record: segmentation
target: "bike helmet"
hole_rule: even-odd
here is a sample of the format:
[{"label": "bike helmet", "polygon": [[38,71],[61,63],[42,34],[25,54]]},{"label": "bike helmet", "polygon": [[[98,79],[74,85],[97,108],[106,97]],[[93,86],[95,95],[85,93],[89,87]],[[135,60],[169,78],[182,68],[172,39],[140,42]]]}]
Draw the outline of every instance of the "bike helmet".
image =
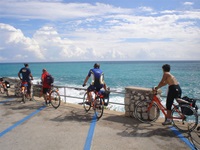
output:
[{"label": "bike helmet", "polygon": [[96,63],[94,64],[94,68],[100,68],[100,64]]}]

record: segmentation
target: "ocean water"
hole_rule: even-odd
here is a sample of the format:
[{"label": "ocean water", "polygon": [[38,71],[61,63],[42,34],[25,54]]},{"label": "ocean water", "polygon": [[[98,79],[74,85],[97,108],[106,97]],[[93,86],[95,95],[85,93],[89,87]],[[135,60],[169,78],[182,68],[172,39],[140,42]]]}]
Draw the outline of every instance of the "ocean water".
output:
[{"label": "ocean water", "polygon": [[[125,91],[125,87],[129,86],[133,86],[149,88],[158,85],[158,84],[162,77],[162,65],[167,63],[171,65],[171,73],[176,77],[179,82],[182,89],[182,96],[188,95],[186,96],[193,98],[200,99],[200,61],[122,61],[110,61],[106,62],[98,62],[101,66],[100,68],[104,71],[105,81],[112,91],[121,92],[123,93]],[[53,75],[55,80],[55,85],[72,87],[81,88],[84,80],[89,71],[93,66],[95,62],[47,62],[43,63],[29,63],[29,67],[31,70],[34,77],[34,84],[41,80],[40,79],[42,73],[42,69],[45,68],[47,69],[49,73]],[[23,63],[0,63],[0,77],[7,77],[18,78],[17,74],[22,66],[23,68]],[[110,102],[124,103],[124,94],[115,93],[111,91],[110,98]],[[74,96],[82,97],[85,91],[75,90],[67,87],[67,95]],[[110,109],[120,111],[124,111],[124,107],[121,105],[117,105],[111,104],[107,107]],[[81,99],[67,98],[66,101],[72,103],[79,103],[83,101]],[[162,88],[162,95],[166,95],[167,90],[167,86]],[[200,101],[198,99],[197,104],[200,109]],[[60,89],[61,94],[64,94],[64,89]],[[89,87],[89,81],[87,85]],[[162,103],[165,104],[165,101]]]}]

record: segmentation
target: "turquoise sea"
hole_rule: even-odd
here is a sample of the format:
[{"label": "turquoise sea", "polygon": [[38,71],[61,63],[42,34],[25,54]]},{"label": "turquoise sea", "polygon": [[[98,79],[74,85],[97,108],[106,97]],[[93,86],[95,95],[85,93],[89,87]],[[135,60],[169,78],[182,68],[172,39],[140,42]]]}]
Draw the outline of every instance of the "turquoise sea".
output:
[{"label": "turquoise sea", "polygon": [[[179,82],[183,92],[182,96],[186,95],[192,98],[200,99],[200,61],[108,61],[104,62],[100,62],[101,68],[104,72],[105,76],[105,81],[112,91],[124,92],[125,87],[130,86],[135,86],[149,88],[156,86],[161,79],[163,73],[162,70],[162,65],[167,63],[171,65],[171,73],[176,77]],[[43,68],[45,68],[54,76],[55,80],[55,85],[67,86],[72,87],[78,87],[82,88],[83,81],[95,62],[41,62],[37,63],[29,63],[29,67],[31,70],[34,77],[34,83],[40,82],[40,78]],[[0,63],[0,77],[8,77],[17,78],[17,74],[20,68],[23,67],[23,63]],[[124,101],[124,94],[119,94],[111,93],[111,97],[110,101],[114,102],[123,103]],[[67,94],[73,96],[82,95],[84,92],[68,89]],[[122,106],[116,105],[110,105],[109,108],[116,110],[123,111]],[[67,99],[67,101],[73,103],[77,103],[81,101],[76,99]],[[166,95],[167,87],[163,87],[162,90],[164,95]],[[196,102],[200,108],[200,100]],[[60,92],[63,92],[62,88]]]}]

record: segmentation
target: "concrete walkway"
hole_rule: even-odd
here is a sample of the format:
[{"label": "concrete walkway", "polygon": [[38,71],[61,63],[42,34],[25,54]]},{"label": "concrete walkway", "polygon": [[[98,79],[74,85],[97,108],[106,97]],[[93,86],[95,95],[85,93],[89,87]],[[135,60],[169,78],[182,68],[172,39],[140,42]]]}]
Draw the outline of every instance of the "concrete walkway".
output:
[{"label": "concrete walkway", "polygon": [[143,124],[133,118],[125,117],[123,113],[106,110],[102,117],[98,122],[94,117],[94,112],[91,110],[88,114],[84,111],[83,107],[79,105],[67,104],[62,103],[60,107],[57,110],[50,106],[47,107],[43,106],[43,100],[36,98],[36,101],[29,101],[25,104],[20,103],[20,98],[0,96],[0,149],[3,150],[84,150],[120,150],[124,149],[129,150],[161,150],[185,150],[192,149],[173,133],[168,127],[162,126],[160,122],[157,122],[153,124]]}]

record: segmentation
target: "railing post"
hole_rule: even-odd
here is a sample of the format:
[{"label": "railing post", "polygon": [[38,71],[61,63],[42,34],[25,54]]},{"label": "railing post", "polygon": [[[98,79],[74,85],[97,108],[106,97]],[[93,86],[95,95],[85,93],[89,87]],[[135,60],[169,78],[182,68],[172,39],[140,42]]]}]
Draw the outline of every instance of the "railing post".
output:
[{"label": "railing post", "polygon": [[66,102],[66,87],[64,87],[64,94],[65,104]]}]

